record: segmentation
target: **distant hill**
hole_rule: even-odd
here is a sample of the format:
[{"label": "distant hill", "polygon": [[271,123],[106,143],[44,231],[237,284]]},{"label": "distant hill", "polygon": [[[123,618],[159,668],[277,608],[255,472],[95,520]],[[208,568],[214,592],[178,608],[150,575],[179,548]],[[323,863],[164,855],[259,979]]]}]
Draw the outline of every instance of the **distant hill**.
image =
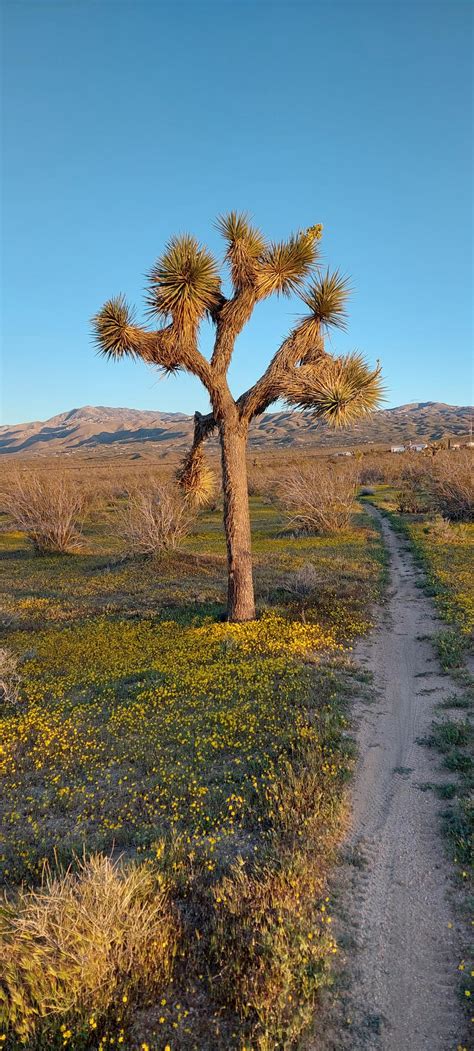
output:
[{"label": "distant hill", "polygon": [[[148,455],[153,452],[165,456],[182,453],[189,444],[193,428],[192,418],[184,414],[89,406],[62,413],[46,421],[0,427],[0,455],[45,456],[65,454],[100,455]],[[417,440],[433,441],[443,437],[468,436],[472,413],[472,408],[433,402],[417,402],[379,411],[345,431],[334,431],[301,413],[284,411],[264,414],[251,425],[250,446],[265,449],[304,446],[335,447],[374,444],[404,443]]]}]

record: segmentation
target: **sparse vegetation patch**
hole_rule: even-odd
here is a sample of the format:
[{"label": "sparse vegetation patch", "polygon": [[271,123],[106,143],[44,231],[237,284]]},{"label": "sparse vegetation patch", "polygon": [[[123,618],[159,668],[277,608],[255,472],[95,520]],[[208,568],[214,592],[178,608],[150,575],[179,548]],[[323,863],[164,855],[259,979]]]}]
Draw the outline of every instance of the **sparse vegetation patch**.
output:
[{"label": "sparse vegetation patch", "polygon": [[[20,664],[19,704],[5,706],[2,716],[2,821],[5,838],[0,857],[7,894],[3,946],[12,946],[12,970],[2,994],[11,1047],[66,1047],[83,1051],[121,1041],[135,1051],[145,1043],[153,1051],[177,1047],[194,1051],[291,1046],[310,1019],[317,990],[329,981],[336,945],[332,935],[326,885],[328,868],[343,826],[345,785],[353,760],[345,710],[346,693],[354,688],[347,644],[367,623],[367,608],[380,585],[382,562],[379,536],[363,515],[338,537],[285,536],[275,507],[254,497],[252,504],[257,593],[265,596],[257,621],[232,625],[217,619],[225,607],[221,572],[225,546],[217,512],[202,511],[179,552],[163,551],[158,568],[151,560],[123,561],[116,528],[127,494],[103,500],[85,523],[82,554],[33,557],[6,518],[1,541],[8,556],[4,562],[5,644]],[[140,950],[126,924],[134,915],[132,906],[119,931],[122,900],[129,880],[139,882],[140,916],[156,902],[167,941],[156,957],[145,929]],[[90,920],[101,928],[97,961],[84,946],[84,983],[79,990],[74,937],[88,943],[80,913],[85,899]],[[110,956],[108,917],[96,918],[90,896],[104,878],[116,904],[113,939],[123,948]],[[284,583],[304,568],[304,606]],[[32,952],[32,983],[17,941],[22,929]],[[51,931],[68,916],[69,942],[54,942]],[[94,970],[104,963],[99,996],[93,996]]]}]

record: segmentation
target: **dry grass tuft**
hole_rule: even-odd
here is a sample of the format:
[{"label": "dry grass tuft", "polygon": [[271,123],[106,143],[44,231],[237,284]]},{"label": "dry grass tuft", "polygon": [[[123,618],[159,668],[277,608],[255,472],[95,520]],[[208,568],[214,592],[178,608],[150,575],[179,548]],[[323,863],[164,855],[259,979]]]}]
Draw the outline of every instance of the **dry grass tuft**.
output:
[{"label": "dry grass tuft", "polygon": [[2,509],[9,515],[18,529],[26,533],[38,554],[69,553],[77,550],[80,545],[82,522],[88,502],[88,496],[84,488],[76,484],[71,478],[64,474],[47,475],[29,471],[12,473],[0,496]]},{"label": "dry grass tuft", "polygon": [[25,1042],[45,1026],[52,1030],[69,1014],[86,1017],[92,1010],[95,1016],[104,1017],[113,1005],[137,991],[162,987],[170,979],[179,930],[164,890],[157,886],[150,870],[144,866],[123,867],[105,856],[97,855],[83,861],[77,874],[69,870],[59,877],[47,872],[39,892],[22,890],[13,904],[5,903],[0,915],[0,946],[5,965],[0,984],[0,1023]]},{"label": "dry grass tuft", "polygon": [[455,528],[450,520],[437,513],[427,525],[425,530],[429,535],[431,539],[438,543],[444,544],[459,543],[463,538],[466,533],[466,540],[468,536],[467,526],[461,525]]},{"label": "dry grass tuft", "polygon": [[320,463],[303,467],[283,477],[277,488],[277,498],[282,507],[288,513],[290,526],[300,532],[330,534],[349,527],[358,481],[357,468],[353,464],[338,465],[324,464]]},{"label": "dry grass tuft", "polygon": [[0,647],[0,701],[6,702],[11,704],[16,702],[18,698],[18,694],[20,678],[18,671],[18,659],[14,653],[4,647]]},{"label": "dry grass tuft", "polygon": [[153,557],[178,548],[189,533],[195,516],[193,508],[176,486],[155,483],[142,490],[135,490],[130,495],[127,507],[122,513],[118,528],[119,534],[125,542],[128,553],[132,555],[144,555]]}]

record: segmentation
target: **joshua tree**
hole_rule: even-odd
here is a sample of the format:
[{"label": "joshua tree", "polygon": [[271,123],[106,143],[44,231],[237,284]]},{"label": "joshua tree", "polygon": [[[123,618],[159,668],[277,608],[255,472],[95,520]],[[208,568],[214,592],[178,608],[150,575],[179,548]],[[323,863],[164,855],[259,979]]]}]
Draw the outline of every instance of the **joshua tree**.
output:
[{"label": "joshua tree", "polygon": [[[331,326],[345,328],[345,304],[349,290],[347,280],[338,272],[321,272],[318,261],[322,225],[313,226],[279,243],[268,242],[244,214],[230,213],[217,221],[226,244],[225,260],[230,270],[232,293],[228,298],[222,293],[218,265],[208,250],[188,234],[173,238],[149,274],[147,297],[150,315],[160,317],[164,326],[154,330],[136,326],[133,314],[122,295],[108,301],[94,319],[96,340],[102,353],[110,358],[137,357],[169,374],[182,369],[200,378],[208,393],[212,411],[205,415],[196,412],[194,419],[194,440],[180,472],[180,483],[187,494],[204,486],[207,470],[202,443],[217,429],[221,447],[224,502],[224,519],[228,558],[228,618],[233,621],[249,620],[255,617],[246,461],[246,446],[250,421],[279,399],[337,427],[345,425],[375,408],[381,399],[382,389],[379,365],[372,371],[359,353],[338,358],[325,352],[324,333]],[[236,400],[230,392],[227,375],[237,336],[248,322],[257,303],[271,295],[298,293],[307,309],[277,350],[259,380]],[[215,325],[215,341],[210,361],[199,351],[199,325],[206,315]]]}]

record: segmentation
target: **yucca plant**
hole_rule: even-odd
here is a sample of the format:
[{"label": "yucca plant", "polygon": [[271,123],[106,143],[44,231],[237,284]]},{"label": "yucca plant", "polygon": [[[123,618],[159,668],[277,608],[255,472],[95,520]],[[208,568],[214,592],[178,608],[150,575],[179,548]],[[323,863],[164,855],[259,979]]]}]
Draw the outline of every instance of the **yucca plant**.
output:
[{"label": "yucca plant", "polygon": [[[233,288],[230,298],[222,294],[218,264],[206,248],[188,234],[173,238],[150,272],[146,299],[150,314],[162,319],[163,327],[153,330],[137,326],[133,314],[122,295],[108,301],[94,319],[95,335],[100,351],[108,357],[135,356],[167,373],[185,370],[199,378],[207,390],[212,408],[206,416],[196,412],[194,442],[177,475],[189,502],[205,503],[213,484],[201,450],[204,441],[217,429],[221,446],[225,528],[228,554],[228,616],[231,621],[249,620],[255,616],[246,458],[247,437],[251,420],[279,399],[335,427],[346,426],[377,407],[383,394],[379,365],[371,369],[360,354],[337,357],[326,352],[323,335],[330,328],[345,328],[349,284],[339,271],[320,273],[319,264],[320,223],[295,233],[285,241],[269,242],[246,214],[232,212],[219,218],[216,224],[225,242],[225,257]],[[283,342],[260,379],[236,400],[231,394],[227,376],[237,337],[249,320],[257,302],[271,295],[299,295],[307,310]],[[199,349],[200,324],[206,316],[215,325],[215,341],[210,361]]]}]

